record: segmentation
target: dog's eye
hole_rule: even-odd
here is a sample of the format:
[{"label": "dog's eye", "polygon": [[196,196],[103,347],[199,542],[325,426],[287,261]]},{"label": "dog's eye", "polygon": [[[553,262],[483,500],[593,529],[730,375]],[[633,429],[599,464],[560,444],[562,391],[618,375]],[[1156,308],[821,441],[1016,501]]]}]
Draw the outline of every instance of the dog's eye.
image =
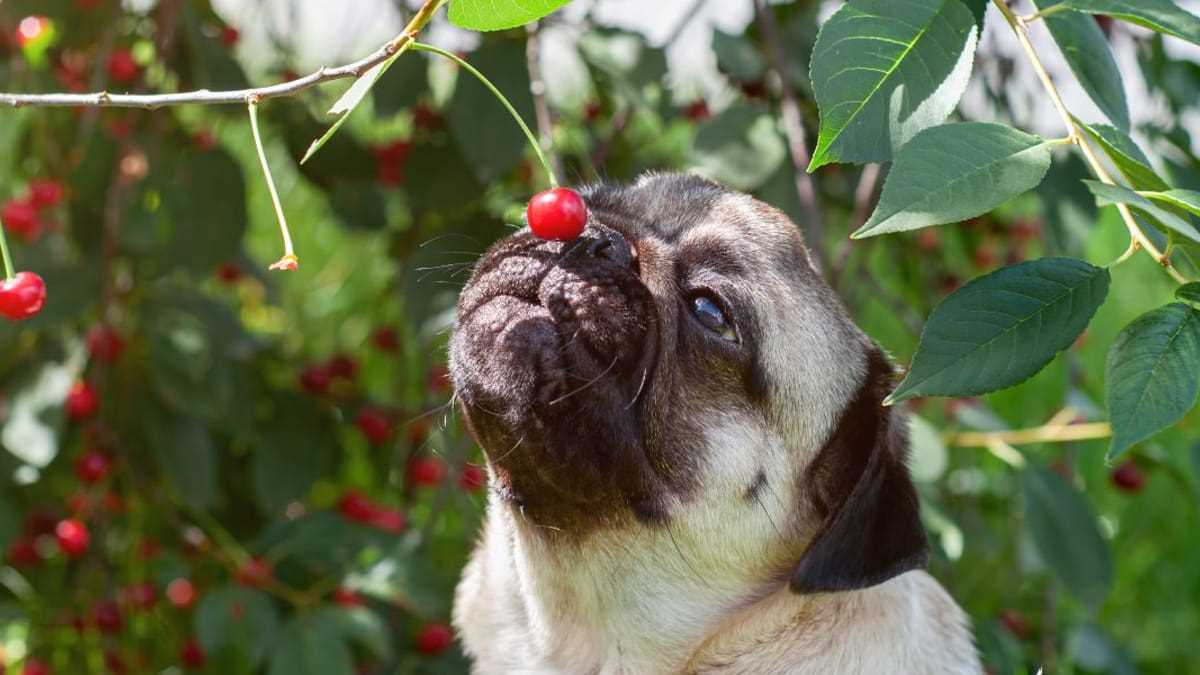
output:
[{"label": "dog's eye", "polygon": [[696,294],[691,299],[691,309],[698,321],[709,330],[726,340],[737,342],[737,336],[733,325],[727,317],[720,304],[713,298],[705,294]]}]

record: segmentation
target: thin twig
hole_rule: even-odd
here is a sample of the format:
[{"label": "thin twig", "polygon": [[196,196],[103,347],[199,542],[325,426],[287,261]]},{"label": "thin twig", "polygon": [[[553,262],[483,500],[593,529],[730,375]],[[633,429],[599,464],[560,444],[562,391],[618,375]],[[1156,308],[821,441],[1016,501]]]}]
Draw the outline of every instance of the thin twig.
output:
[{"label": "thin twig", "polygon": [[1082,441],[1109,438],[1112,434],[1111,425],[1106,422],[1097,422],[1054,426],[1048,425],[1025,429],[991,432],[959,432],[951,435],[948,440],[953,445],[963,447],[986,447],[997,441],[1011,445],[1021,445],[1041,443]]},{"label": "thin twig", "polygon": [[272,175],[259,128],[257,112],[259,102],[252,98],[248,105],[248,109],[253,139],[280,227],[284,246],[284,254],[279,261],[269,267],[273,270],[295,270],[298,266],[299,261],[295,254],[293,245],[282,204]]},{"label": "thin twig", "polygon": [[253,101],[260,102],[269,99],[294,95],[323,83],[341,79],[356,78],[390,58],[415,39],[415,33],[428,22],[434,12],[443,4],[444,0],[428,0],[402,33],[369,55],[355,62],[337,67],[323,67],[308,75],[290,81],[264,87],[225,91],[200,90],[165,94],[116,94],[105,91],[80,94],[59,93],[35,94],[0,93],[0,105],[15,107],[29,106],[46,107],[114,107],[152,109],[170,106],[197,104],[215,105],[224,104],[248,105]]},{"label": "thin twig", "polygon": [[533,99],[539,144],[546,152],[555,175],[563,176],[563,169],[559,155],[555,152],[552,133],[554,124],[553,115],[546,98],[546,86],[542,75],[541,62],[540,22],[534,22],[527,25],[526,61],[530,79],[530,92]]},{"label": "thin twig", "polygon": [[[1028,27],[1023,18],[1014,14],[1004,0],[991,0],[1010,25],[1069,133],[1069,137],[1080,149],[1097,178],[1106,185],[1117,185],[1080,130],[1074,118],[1067,109],[1059,92],[1030,40]],[[1187,279],[1172,264],[1169,258],[1154,245],[1140,227],[1127,204],[1117,204],[1117,208],[1133,240],[1148,253],[1179,283],[1186,283]]]},{"label": "thin twig", "polygon": [[805,228],[810,247],[815,250],[822,266],[828,270],[824,247],[822,215],[815,184],[807,170],[811,157],[807,147],[805,130],[799,104],[790,76],[779,30],[772,10],[764,0],[754,0],[756,14],[770,68],[779,80],[781,99],[780,105],[783,125],[794,170],[795,187],[800,201],[809,216]]}]

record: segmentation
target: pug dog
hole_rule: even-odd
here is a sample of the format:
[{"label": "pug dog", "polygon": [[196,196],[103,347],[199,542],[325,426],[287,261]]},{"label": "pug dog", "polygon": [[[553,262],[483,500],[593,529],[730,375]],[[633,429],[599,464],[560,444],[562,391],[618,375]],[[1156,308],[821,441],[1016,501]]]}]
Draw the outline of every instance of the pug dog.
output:
[{"label": "pug dog", "polygon": [[916,492],[906,469],[906,422],[900,412],[881,403],[895,382],[888,358],[860,331],[814,267],[799,230],[780,210],[693,175],[651,174],[628,186],[598,185],[580,190],[590,212],[582,237],[567,242],[536,239],[526,228],[490,247],[461,293],[450,348],[451,372],[464,422],[486,453],[490,486],[485,525],[455,594],[454,623],[475,673],[651,674],[664,673],[981,673],[966,615],[926,571],[927,545]]}]

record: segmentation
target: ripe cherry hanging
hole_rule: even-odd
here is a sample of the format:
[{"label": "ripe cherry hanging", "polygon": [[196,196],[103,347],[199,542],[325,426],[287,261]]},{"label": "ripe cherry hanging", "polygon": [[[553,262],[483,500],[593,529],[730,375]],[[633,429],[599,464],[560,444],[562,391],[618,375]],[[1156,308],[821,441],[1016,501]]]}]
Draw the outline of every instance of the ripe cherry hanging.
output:
[{"label": "ripe cherry hanging", "polygon": [[526,213],[529,226],[534,235],[543,239],[565,241],[573,240],[579,237],[585,228],[587,220],[587,208],[581,196],[569,188],[556,187],[539,193],[532,198],[528,204]]},{"label": "ripe cherry hanging", "polygon": [[0,283],[0,315],[11,320],[21,320],[29,318],[39,313],[45,304],[46,296],[46,285],[40,276],[31,272],[18,272],[13,278]]}]

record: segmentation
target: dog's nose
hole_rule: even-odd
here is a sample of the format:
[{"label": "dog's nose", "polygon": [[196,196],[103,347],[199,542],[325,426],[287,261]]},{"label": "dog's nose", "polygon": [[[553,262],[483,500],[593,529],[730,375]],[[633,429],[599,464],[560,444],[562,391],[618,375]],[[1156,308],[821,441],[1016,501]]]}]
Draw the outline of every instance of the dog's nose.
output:
[{"label": "dog's nose", "polygon": [[635,268],[637,261],[636,251],[622,234],[610,228],[599,226],[592,226],[584,233],[588,241],[584,253],[588,258],[605,259],[624,267]]}]

